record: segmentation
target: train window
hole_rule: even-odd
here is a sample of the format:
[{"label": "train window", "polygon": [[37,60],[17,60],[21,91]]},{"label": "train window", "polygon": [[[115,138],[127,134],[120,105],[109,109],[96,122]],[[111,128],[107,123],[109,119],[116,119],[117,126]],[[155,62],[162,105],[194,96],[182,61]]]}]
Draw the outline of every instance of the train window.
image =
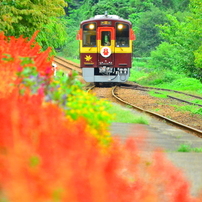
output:
[{"label": "train window", "polygon": [[129,26],[128,24],[118,23],[116,25],[116,47],[129,47]]},{"label": "train window", "polygon": [[104,46],[110,46],[111,44],[111,32],[109,31],[102,31],[101,34],[101,45]]},{"label": "train window", "polygon": [[83,47],[96,47],[96,24],[94,23],[87,23],[89,24],[84,24],[83,27]]}]

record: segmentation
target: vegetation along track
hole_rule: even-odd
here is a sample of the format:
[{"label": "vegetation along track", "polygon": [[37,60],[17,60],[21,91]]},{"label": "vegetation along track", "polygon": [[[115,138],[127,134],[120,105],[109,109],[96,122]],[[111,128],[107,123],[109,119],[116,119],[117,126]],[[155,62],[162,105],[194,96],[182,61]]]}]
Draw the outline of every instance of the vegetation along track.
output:
[{"label": "vegetation along track", "polygon": [[[125,82],[127,83],[122,83],[118,86],[114,88],[114,96],[113,98],[110,88],[94,88],[93,90],[98,97],[105,98],[113,102],[118,102],[115,97],[119,97],[119,102],[125,102],[125,104],[130,105],[140,110],[158,117],[172,123],[176,125],[180,125],[182,128],[186,128],[196,134],[202,137],[202,117],[201,113],[196,113],[184,111],[180,110],[189,106],[193,106],[198,107],[198,112],[202,111],[202,105],[199,103],[202,101],[202,97],[181,92],[172,90],[158,88],[148,87],[144,87],[139,85],[132,82]],[[81,74],[81,69],[78,64],[72,62],[60,57],[55,57],[53,62],[57,64],[58,69],[61,69],[69,74],[73,70],[77,71],[80,76]]]},{"label": "vegetation along track", "polygon": [[[157,118],[175,125],[197,136],[202,137],[202,115],[195,115],[188,112],[181,111],[176,109],[178,107],[184,106],[188,104],[182,99],[174,99],[170,97],[162,98],[154,97],[148,94],[148,91],[145,91],[145,88],[138,85],[132,84],[125,84],[121,84],[120,86],[116,86],[112,88],[103,88],[105,87],[100,88],[94,87],[89,88],[90,91],[91,89],[95,95],[101,98],[104,98],[110,101],[114,102],[123,103],[150,115],[157,117]],[[181,93],[180,91],[176,93]]]},{"label": "vegetation along track", "polygon": [[[150,92],[154,94],[159,95],[159,97],[166,97],[177,100],[181,102],[187,103],[188,104],[197,106],[202,107],[202,104],[199,104],[196,102],[200,102],[202,103],[202,97],[195,95],[190,94],[179,91],[168,89],[159,88],[151,87],[140,86],[140,85],[133,83],[135,84],[130,84],[124,83],[120,85],[120,87],[125,88],[142,91]],[[178,97],[175,97],[167,94],[169,94],[169,93],[173,95],[177,95]],[[183,99],[179,97],[180,94],[180,97],[183,97]]]},{"label": "vegetation along track", "polygon": [[79,64],[73,62],[65,59],[61,57],[55,56],[53,61],[57,66],[57,68],[63,70],[63,71],[68,73],[72,72],[72,70],[76,71],[80,76],[82,73],[82,71],[79,65]]}]

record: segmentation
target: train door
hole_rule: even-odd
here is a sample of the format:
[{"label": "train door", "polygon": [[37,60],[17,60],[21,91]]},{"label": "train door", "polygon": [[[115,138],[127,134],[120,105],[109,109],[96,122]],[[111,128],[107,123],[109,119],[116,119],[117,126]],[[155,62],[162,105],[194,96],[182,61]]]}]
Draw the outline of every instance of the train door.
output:
[{"label": "train door", "polygon": [[99,66],[110,66],[114,65],[114,49],[115,45],[114,36],[114,28],[112,27],[98,27],[98,62]]}]

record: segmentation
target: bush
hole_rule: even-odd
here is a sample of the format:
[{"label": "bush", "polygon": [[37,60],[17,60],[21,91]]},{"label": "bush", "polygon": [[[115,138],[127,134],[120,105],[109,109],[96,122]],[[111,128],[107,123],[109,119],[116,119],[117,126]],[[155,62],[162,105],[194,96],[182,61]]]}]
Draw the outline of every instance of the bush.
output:
[{"label": "bush", "polygon": [[[85,118],[89,125],[88,130],[92,130],[94,131],[93,135],[99,139],[101,143],[106,145],[110,140],[109,134],[106,129],[108,126],[112,117],[106,110],[110,105],[103,101],[99,100],[95,97],[81,90],[82,85],[76,78],[77,74],[74,73],[64,77],[62,72],[58,72],[56,77],[52,77],[52,58],[47,60],[50,50],[40,52],[40,46],[34,42],[34,38],[36,35],[29,41],[21,37],[19,40],[13,37],[7,39],[2,33],[2,51],[0,64],[7,67],[6,69],[2,69],[2,76],[9,75],[13,80],[6,80],[2,87],[6,86],[9,83],[14,83],[21,94],[26,94],[26,92],[30,92],[33,94],[40,94],[44,96],[44,101],[58,104],[65,112],[65,114],[75,120],[81,117]],[[3,53],[4,50],[6,54]]]},{"label": "bush", "polygon": [[156,50],[151,52],[151,59],[149,62],[149,66],[156,69],[160,70],[160,71],[165,69],[170,70],[175,70],[173,71],[188,73],[190,70],[191,72],[191,66],[193,66],[195,65],[190,62],[193,61],[193,57],[194,57],[192,52],[182,47],[178,44],[170,44],[166,42],[163,42],[158,46]]},{"label": "bush", "polygon": [[189,90],[196,91],[201,90],[202,86],[202,84],[199,80],[192,78],[180,78],[182,79],[178,79],[174,81],[173,80],[172,86],[176,86],[174,87],[181,90]]},{"label": "bush", "polygon": [[202,68],[202,53],[201,55],[202,51],[202,45],[198,48],[199,49],[194,52],[195,58],[195,63],[196,67],[201,68]]},{"label": "bush", "polygon": [[[175,72],[173,72],[169,70],[164,70],[160,71],[153,71],[149,73],[145,74],[145,76],[140,77],[135,80],[139,82],[138,83],[145,85],[160,85],[166,83],[171,83],[177,79],[183,77],[183,75],[181,74],[179,74]],[[143,73],[139,74],[142,75],[141,74],[143,75]],[[138,76],[138,73],[136,73],[137,74]]]}]

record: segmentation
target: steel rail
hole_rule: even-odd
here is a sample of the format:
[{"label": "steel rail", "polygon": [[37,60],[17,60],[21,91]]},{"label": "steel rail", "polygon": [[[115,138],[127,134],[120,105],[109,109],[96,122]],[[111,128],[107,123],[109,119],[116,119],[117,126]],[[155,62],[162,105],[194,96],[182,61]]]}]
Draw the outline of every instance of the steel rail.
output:
[{"label": "steel rail", "polygon": [[[133,85],[129,86],[129,85],[126,86],[121,84],[120,87],[124,87],[123,86],[126,88],[136,90],[144,91],[149,92],[148,88],[149,89],[152,89],[161,90],[163,89],[156,88],[150,87],[152,88],[144,87],[136,86],[136,87],[134,86],[133,88]],[[202,107],[202,105],[200,104],[195,103],[185,100],[178,98],[173,96],[167,95],[168,98],[174,99],[178,101],[186,103],[190,105],[193,105],[197,106]],[[163,91],[175,92],[176,93],[183,94],[187,96],[193,97],[198,99],[202,99],[202,97],[197,96],[185,93],[179,91],[164,89]],[[155,91],[155,93],[159,94],[163,94],[160,92]]]},{"label": "steel rail", "polygon": [[[190,105],[193,105],[202,107],[202,105],[200,104],[190,102],[179,98],[168,95],[167,96],[167,97],[178,101],[186,103]],[[137,90],[149,92],[149,90],[142,88],[135,88],[137,89],[134,88],[133,90]],[[154,93],[161,94],[163,93],[157,92]]]},{"label": "steel rail", "polygon": [[148,114],[159,118],[164,120],[177,126],[183,129],[189,130],[188,131],[193,133],[200,137],[202,137],[202,130],[199,130],[189,126],[176,121],[168,118],[159,114],[152,112],[148,110],[144,110],[144,109],[137,106],[126,101],[119,97],[115,94],[115,91],[118,86],[116,86],[112,88],[112,93],[113,97],[120,101],[121,102],[125,104],[129,105],[138,110]]},{"label": "steel rail", "polygon": [[202,97],[194,95],[187,93],[182,92],[180,91],[168,89],[160,88],[152,87],[148,87],[142,86],[138,84],[133,85],[131,84],[124,83],[119,86],[124,86],[130,88],[138,88],[151,89],[163,91],[174,92],[176,93],[185,95],[199,99],[201,99],[202,101]]},{"label": "steel rail", "polygon": [[82,71],[78,64],[71,61],[65,59],[61,57],[55,56],[53,62],[56,63],[56,64],[59,70],[60,69],[61,69],[65,71],[70,72],[73,70],[77,71],[80,76],[82,73]]},{"label": "steel rail", "polygon": [[85,90],[89,93],[94,87],[95,89],[95,85],[91,86],[90,85],[88,89]]}]

